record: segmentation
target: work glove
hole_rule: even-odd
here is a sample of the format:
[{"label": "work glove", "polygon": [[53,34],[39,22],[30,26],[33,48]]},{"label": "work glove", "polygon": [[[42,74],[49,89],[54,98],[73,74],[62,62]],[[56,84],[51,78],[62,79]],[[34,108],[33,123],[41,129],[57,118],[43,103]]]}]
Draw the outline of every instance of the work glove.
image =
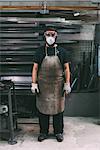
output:
[{"label": "work glove", "polygon": [[64,92],[67,94],[69,94],[71,91],[70,83],[69,82],[65,82],[67,83],[64,83]]},{"label": "work glove", "polygon": [[33,94],[39,93],[38,84],[36,83],[32,83],[31,90]]}]

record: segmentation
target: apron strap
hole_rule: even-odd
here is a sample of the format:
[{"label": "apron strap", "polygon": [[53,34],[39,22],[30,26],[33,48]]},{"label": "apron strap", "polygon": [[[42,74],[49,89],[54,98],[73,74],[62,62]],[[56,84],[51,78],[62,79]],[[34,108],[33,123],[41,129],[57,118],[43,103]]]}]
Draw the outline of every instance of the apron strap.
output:
[{"label": "apron strap", "polygon": [[[55,55],[53,56],[57,56],[58,51],[57,50],[57,44],[54,45],[55,51]],[[48,55],[47,50],[47,46],[45,46],[45,53],[47,57]]]}]

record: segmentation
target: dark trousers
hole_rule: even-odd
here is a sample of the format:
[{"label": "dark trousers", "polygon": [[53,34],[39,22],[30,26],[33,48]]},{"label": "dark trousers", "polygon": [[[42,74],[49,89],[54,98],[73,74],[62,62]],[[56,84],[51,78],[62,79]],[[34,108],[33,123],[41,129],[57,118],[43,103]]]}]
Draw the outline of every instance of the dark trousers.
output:
[{"label": "dark trousers", "polygon": [[[63,112],[55,115],[53,115],[53,124],[54,134],[63,133],[64,124],[63,121]],[[48,134],[49,130],[49,121],[50,115],[46,115],[39,112],[39,121],[40,129],[40,133],[43,133]]]}]

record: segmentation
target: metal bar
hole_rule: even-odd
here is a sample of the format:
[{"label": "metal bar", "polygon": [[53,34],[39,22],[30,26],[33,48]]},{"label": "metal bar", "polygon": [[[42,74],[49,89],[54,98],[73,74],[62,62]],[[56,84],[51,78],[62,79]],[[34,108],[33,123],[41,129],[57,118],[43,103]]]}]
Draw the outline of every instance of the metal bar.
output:
[{"label": "metal bar", "polygon": [[9,112],[9,121],[10,127],[9,125],[10,131],[10,138],[8,142],[9,144],[13,145],[17,143],[18,142],[14,140],[14,130],[13,119],[12,106],[11,92],[11,88],[9,88],[8,94],[8,98]]},{"label": "metal bar", "polygon": [[[0,115],[0,133],[2,131],[1,124],[2,123],[1,115]],[[1,94],[0,94],[0,105],[1,105]],[[0,138],[2,137],[0,136]],[[0,134],[1,135],[1,134]]]},{"label": "metal bar", "polygon": [[12,83],[13,85],[13,98],[15,107],[13,108],[15,108],[15,112],[17,112],[17,104],[15,92],[15,87],[14,83]]},{"label": "metal bar", "polygon": [[91,73],[93,73],[93,65],[94,53],[94,41],[91,41],[91,64],[90,62],[91,69]]},{"label": "metal bar", "polygon": [[34,38],[35,37],[36,38],[40,35],[37,33],[33,34],[35,33],[31,34],[32,33],[28,34],[21,33],[17,34],[9,33],[4,33],[3,35],[2,33],[2,38],[6,37],[10,38],[9,37],[13,38],[14,37],[18,38],[19,37],[21,38],[25,37],[23,38],[28,37],[28,38],[32,37]]},{"label": "metal bar", "polygon": [[[46,9],[49,10],[89,10],[87,11],[92,10],[100,10],[100,8],[96,6],[47,6]],[[44,10],[44,6],[0,6],[0,9],[3,10]]]},{"label": "metal bar", "polygon": [[18,129],[17,118],[17,101],[15,93],[15,86],[13,82],[12,81],[13,87],[13,94],[14,106],[16,115],[15,113],[16,117],[15,118],[16,120],[15,119],[16,122],[16,129]]},{"label": "metal bar", "polygon": [[[0,2],[33,2],[33,0],[27,0],[29,1],[25,0],[0,0]],[[80,0],[64,0],[60,1],[62,0],[57,0],[53,2],[80,2]],[[34,0],[34,2],[44,2],[44,0]],[[91,1],[89,0],[81,0],[81,2],[90,2],[91,4]],[[92,0],[92,2],[96,2],[100,0]],[[51,0],[46,0],[46,2],[51,2]]]},{"label": "metal bar", "polygon": [[29,65],[29,64],[32,65],[32,62],[25,62],[21,61],[23,62],[0,62],[0,65],[7,64],[12,64],[10,65],[16,64],[14,65],[18,64]]},{"label": "metal bar", "polygon": [[71,86],[71,88],[73,88],[75,84],[78,79],[79,78],[75,78],[72,83]]}]

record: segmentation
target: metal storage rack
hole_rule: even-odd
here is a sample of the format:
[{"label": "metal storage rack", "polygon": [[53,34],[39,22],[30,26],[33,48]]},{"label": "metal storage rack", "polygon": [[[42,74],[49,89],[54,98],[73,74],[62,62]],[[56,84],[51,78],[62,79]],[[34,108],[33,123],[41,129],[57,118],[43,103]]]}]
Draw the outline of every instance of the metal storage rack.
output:
[{"label": "metal storage rack", "polygon": [[[71,51],[72,67],[71,69],[72,73],[72,78],[73,92],[86,92],[93,91],[97,90],[97,84],[94,84],[94,80],[97,79],[96,69],[97,63],[96,61],[97,53],[94,42],[95,34],[95,25],[88,25],[84,24],[81,20],[74,20],[66,19],[66,13],[61,11],[62,18],[59,14],[61,13],[52,11],[48,14],[42,14],[33,11],[29,12],[21,11],[23,10],[17,11],[6,10],[1,13],[0,21],[1,25],[0,32],[2,36],[1,41],[0,49],[1,59],[0,63],[1,69],[0,68],[1,79],[8,80],[10,79],[14,82],[16,90],[15,91],[17,97],[18,103],[18,113],[26,113],[34,115],[34,111],[36,111],[35,104],[35,98],[32,94],[30,89],[31,83],[31,74],[33,63],[33,56],[38,48],[44,44],[43,33],[45,27],[50,26],[55,27],[58,31],[59,37],[58,35],[57,43],[62,46]],[[93,84],[88,85],[84,82],[81,83],[80,79],[82,79],[85,72],[85,80],[88,80]],[[88,73],[91,69],[91,73],[89,80],[88,78]],[[73,18],[70,11],[69,16]],[[25,111],[24,109],[25,106]]]}]

